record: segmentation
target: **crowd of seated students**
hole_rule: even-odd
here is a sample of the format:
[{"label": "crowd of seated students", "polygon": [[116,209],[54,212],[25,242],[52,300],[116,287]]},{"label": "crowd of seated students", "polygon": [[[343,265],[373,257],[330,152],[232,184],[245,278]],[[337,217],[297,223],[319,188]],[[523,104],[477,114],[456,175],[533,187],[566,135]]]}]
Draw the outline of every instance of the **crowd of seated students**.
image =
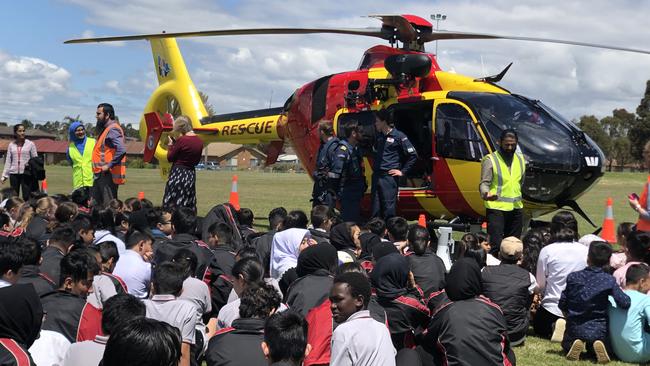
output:
[{"label": "crowd of seated students", "polygon": [[385,222],[376,218],[364,224],[341,222],[330,208],[316,205],[310,213],[278,207],[270,211],[268,232],[254,230],[251,209],[234,210],[229,204],[216,205],[204,219],[196,216],[194,208],[159,208],[144,200],[113,201],[105,208],[92,207],[75,191],[75,202],[64,196],[38,197],[28,203],[11,196],[2,201],[0,247],[0,364],[5,365],[202,365],[407,365],[516,365],[516,351],[531,333],[560,342],[569,360],[591,357],[602,363],[614,358],[637,363],[650,362],[650,299],[650,235],[623,223],[619,230],[624,253],[612,253],[612,246],[593,236],[579,238],[576,218],[565,210],[556,214],[547,228],[532,229],[520,238],[505,237],[494,256],[490,255],[490,239],[481,233],[464,234],[458,244],[460,248],[449,271],[435,252],[436,232],[395,217]]}]

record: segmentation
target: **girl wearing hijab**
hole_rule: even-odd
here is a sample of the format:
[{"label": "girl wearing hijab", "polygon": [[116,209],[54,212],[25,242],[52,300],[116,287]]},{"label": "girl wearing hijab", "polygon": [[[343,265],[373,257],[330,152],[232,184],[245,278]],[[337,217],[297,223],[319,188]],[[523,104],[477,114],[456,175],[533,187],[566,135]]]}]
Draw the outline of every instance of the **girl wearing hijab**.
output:
[{"label": "girl wearing hijab", "polygon": [[17,284],[0,289],[0,365],[35,365],[28,350],[37,338],[38,338],[43,318],[43,309],[39,297],[31,284]]},{"label": "girl wearing hijab", "polygon": [[327,298],[333,282],[332,273],[337,266],[337,251],[331,244],[325,243],[321,243],[307,248],[300,253],[297,264],[296,271],[298,279],[291,284],[286,293],[285,297],[285,301],[293,311],[299,313],[303,316],[307,315],[308,311],[319,305]]},{"label": "girl wearing hijab", "polygon": [[359,226],[351,222],[344,222],[332,227],[330,231],[330,242],[338,251],[338,255],[339,263],[346,263],[356,261],[361,253],[361,243],[359,237],[361,232]]},{"label": "girl wearing hijab", "polygon": [[422,344],[425,350],[433,356],[437,364],[445,364],[450,366],[461,365],[516,365],[514,354],[511,350],[507,334],[507,328],[505,319],[499,307],[488,299],[482,296],[481,269],[474,258],[461,258],[454,263],[447,277],[446,291],[449,301],[439,306],[435,311],[433,315]]},{"label": "girl wearing hijab", "polygon": [[423,302],[421,291],[415,287],[407,259],[397,252],[382,257],[376,261],[374,268],[370,275],[372,285],[376,292],[378,302],[384,309],[387,315],[389,328],[394,346],[398,351],[403,348],[411,348],[415,346],[415,334],[425,329],[429,321],[429,311]]},{"label": "girl wearing hijab", "polygon": [[92,169],[92,154],[95,144],[95,139],[88,137],[84,126],[81,122],[75,121],[70,124],[69,131],[69,140],[70,142],[67,153],[67,157],[71,164],[72,168],[72,173],[73,189],[85,187],[92,187],[94,175]]},{"label": "girl wearing hijab", "polygon": [[298,258],[300,251],[310,245],[311,240],[308,229],[296,228],[291,228],[282,231],[275,234],[273,238],[271,250],[271,260],[270,264],[271,278],[279,280],[286,271],[297,266]]}]

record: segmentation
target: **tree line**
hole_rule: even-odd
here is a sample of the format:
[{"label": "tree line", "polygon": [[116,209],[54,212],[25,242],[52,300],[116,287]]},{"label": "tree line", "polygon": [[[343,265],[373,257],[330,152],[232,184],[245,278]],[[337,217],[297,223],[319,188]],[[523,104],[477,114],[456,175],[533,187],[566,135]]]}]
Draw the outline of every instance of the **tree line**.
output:
[{"label": "tree line", "polygon": [[593,115],[584,115],[575,123],[593,140],[598,144],[603,151],[607,159],[607,170],[611,171],[614,166],[622,167],[633,164],[639,164],[642,160],[642,152],[644,144],[650,140],[650,80],[647,81],[644,95],[635,113],[622,109],[615,109],[610,116],[599,119]]}]

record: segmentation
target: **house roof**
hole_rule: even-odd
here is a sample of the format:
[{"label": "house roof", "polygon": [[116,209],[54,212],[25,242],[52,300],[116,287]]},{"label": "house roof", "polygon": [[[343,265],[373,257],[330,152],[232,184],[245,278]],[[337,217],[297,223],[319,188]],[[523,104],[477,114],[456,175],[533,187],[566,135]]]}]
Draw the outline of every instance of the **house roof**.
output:
[{"label": "house roof", "polygon": [[141,141],[127,141],[126,144],[126,150],[127,155],[142,155],[144,152],[145,143]]},{"label": "house roof", "polygon": [[[58,141],[47,139],[35,139],[31,140],[36,146],[37,151],[40,153],[59,153],[64,154],[66,153],[70,142],[66,141]],[[139,141],[130,141],[126,143],[127,155],[142,155],[144,151],[144,143]],[[0,139],[0,151],[6,151],[9,144],[14,140],[4,139]]]},{"label": "house roof", "polygon": [[[35,129],[26,129],[26,137],[30,139],[43,138],[51,139],[55,139],[56,136],[47,132]],[[14,134],[13,130],[13,126],[0,126],[0,136],[13,136]]]}]

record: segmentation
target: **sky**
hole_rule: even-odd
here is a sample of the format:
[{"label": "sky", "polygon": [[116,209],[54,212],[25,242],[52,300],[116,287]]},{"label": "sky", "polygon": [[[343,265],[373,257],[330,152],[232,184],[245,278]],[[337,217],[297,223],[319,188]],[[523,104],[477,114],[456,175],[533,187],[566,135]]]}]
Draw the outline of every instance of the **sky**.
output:
[{"label": "sky", "polygon": [[[414,14],[429,20],[429,14],[441,13],[448,16],[439,29],[574,40],[650,50],[650,29],[647,25],[650,2],[633,0],[603,1],[515,1],[497,0],[401,1],[373,0],[340,1],[258,0],[245,1],[185,0],[102,0],[2,1],[0,23],[0,121],[12,124],[27,118],[37,123],[79,116],[84,122],[94,122],[95,106],[102,102],[112,103],[122,123],[132,123],[137,128],[145,104],[157,84],[149,44],[145,41],[93,44],[63,45],[64,40],[83,37],[200,30],[266,27],[378,27],[381,23],[366,16],[372,14]],[[496,74],[510,62],[515,63],[500,84],[513,92],[543,101],[571,120],[590,113],[603,118],[616,108],[636,109],[650,77],[650,55],[562,45],[500,40],[439,41],[438,62],[443,69],[475,77]],[[265,35],[182,39],[178,42],[193,80],[199,90],[207,94],[217,114],[281,105],[300,86],[321,76],[356,69],[365,49],[386,42],[375,38],[336,35]],[[426,50],[433,52],[436,45],[429,43]]]}]

